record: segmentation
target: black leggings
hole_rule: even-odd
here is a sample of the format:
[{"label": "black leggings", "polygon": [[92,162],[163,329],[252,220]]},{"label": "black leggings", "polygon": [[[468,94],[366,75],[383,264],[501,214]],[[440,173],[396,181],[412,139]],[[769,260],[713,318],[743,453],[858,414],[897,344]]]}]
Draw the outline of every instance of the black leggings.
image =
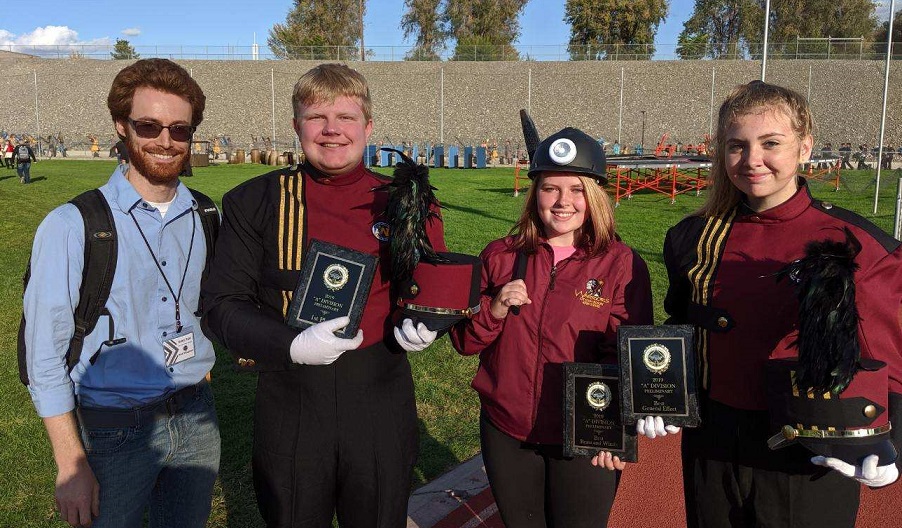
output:
[{"label": "black leggings", "polygon": [[480,421],[481,445],[487,475],[501,516],[506,526],[514,528],[595,528],[607,526],[608,518],[616,493],[620,472],[594,467],[588,457],[564,458],[561,445],[538,445],[521,442],[503,433],[482,416]]}]

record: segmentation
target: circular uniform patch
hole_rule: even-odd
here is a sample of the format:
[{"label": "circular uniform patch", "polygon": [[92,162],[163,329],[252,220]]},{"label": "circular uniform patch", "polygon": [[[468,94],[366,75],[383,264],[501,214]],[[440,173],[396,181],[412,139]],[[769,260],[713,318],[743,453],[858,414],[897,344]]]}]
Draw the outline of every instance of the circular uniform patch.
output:
[{"label": "circular uniform patch", "polygon": [[346,285],[349,279],[349,272],[347,268],[340,264],[335,263],[329,265],[325,270],[323,274],[323,280],[326,287],[333,291],[337,291]]},{"label": "circular uniform patch", "polygon": [[589,385],[586,392],[586,400],[591,407],[597,410],[604,410],[609,406],[612,400],[610,388],[605,383],[596,381]]},{"label": "circular uniform patch", "polygon": [[391,232],[390,225],[386,222],[380,221],[373,224],[371,229],[374,237],[383,242],[389,241]]},{"label": "circular uniform patch", "polygon": [[650,372],[657,374],[661,374],[667,370],[671,362],[671,355],[668,348],[658,343],[654,343],[645,348],[643,355],[643,362]]}]

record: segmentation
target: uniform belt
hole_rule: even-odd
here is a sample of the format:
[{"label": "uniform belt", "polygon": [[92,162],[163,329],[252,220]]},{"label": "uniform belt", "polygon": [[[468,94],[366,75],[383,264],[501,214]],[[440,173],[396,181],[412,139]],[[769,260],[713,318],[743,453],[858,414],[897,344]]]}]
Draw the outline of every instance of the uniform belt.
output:
[{"label": "uniform belt", "polygon": [[185,387],[162,399],[144,406],[129,409],[76,406],[76,412],[79,423],[83,428],[114,428],[135,427],[148,422],[160,416],[172,416],[176,414],[193,400],[197,393],[207,385],[207,380],[203,379],[197,384]]}]

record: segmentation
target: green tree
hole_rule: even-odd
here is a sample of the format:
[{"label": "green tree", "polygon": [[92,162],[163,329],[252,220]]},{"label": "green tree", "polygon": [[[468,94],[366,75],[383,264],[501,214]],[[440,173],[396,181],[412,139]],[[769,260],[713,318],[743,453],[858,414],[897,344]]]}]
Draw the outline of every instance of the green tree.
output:
[{"label": "green tree", "polygon": [[519,60],[519,55],[513,45],[519,35],[519,15],[528,0],[447,0],[442,17],[442,22],[446,28],[447,35],[455,40],[454,60]]},{"label": "green tree", "polygon": [[139,59],[140,57],[128,40],[121,39],[117,39],[112,51],[110,55],[113,60],[118,60]]},{"label": "green tree", "polygon": [[[754,42],[760,32],[760,24],[763,19],[763,12],[757,0],[696,0],[692,15],[684,23],[684,28],[678,39],[677,54],[683,59],[708,57],[715,58],[733,57],[744,55],[750,41]],[[697,52],[700,47],[704,52],[701,56],[697,56]]]},{"label": "green tree", "polygon": [[679,36],[676,51],[677,55],[682,59],[701,59],[708,55],[707,49],[709,38],[708,34],[702,33],[691,35],[683,31]]},{"label": "green tree", "polygon": [[443,25],[441,15],[439,11],[441,0],[404,0],[407,11],[401,19],[401,28],[404,32],[404,39],[414,35],[416,39],[415,45],[406,56],[406,60],[423,60],[434,61],[440,59],[439,53],[444,49],[447,35]]},{"label": "green tree", "polygon": [[286,59],[338,60],[359,58],[360,21],[365,13],[365,2],[361,0],[331,0],[327,2],[319,0],[294,0],[294,6],[288,14],[284,24],[275,24],[270,31],[267,41],[269,48],[277,58]]},{"label": "green tree", "polygon": [[594,60],[607,58],[626,59],[648,59],[654,54],[655,48],[653,44],[655,35],[660,24],[668,13],[668,0],[567,0],[564,21],[571,25],[571,36],[568,45],[568,51],[572,60]]},{"label": "green tree", "polygon": [[787,42],[794,41],[796,37],[820,37],[851,38],[872,35],[877,26],[874,17],[875,6],[872,0],[782,0],[771,4],[772,25],[770,29],[769,39],[775,42]]},{"label": "green tree", "polygon": [[519,60],[519,53],[510,43],[494,40],[490,37],[484,36],[471,35],[457,40],[452,58],[453,61],[514,61]]},{"label": "green tree", "polygon": [[[897,43],[902,43],[902,9],[896,11],[893,21],[893,33],[892,38],[894,49]],[[889,29],[889,21],[887,20],[881,24],[874,34],[874,38],[875,42],[880,42],[887,43],[887,36]]]},{"label": "green tree", "polygon": [[[846,38],[869,37],[873,34],[877,26],[874,16],[875,6],[871,0],[783,0],[771,3],[771,26],[769,32],[769,54],[792,56],[826,56],[831,49],[834,56],[842,56],[848,48],[822,41],[798,41],[799,38]],[[853,51],[857,56],[858,48],[856,44]]]}]

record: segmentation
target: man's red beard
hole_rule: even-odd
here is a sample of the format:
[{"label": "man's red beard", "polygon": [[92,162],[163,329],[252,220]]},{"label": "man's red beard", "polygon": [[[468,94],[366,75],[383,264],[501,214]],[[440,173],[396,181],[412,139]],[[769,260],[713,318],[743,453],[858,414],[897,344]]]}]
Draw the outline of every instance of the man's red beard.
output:
[{"label": "man's red beard", "polygon": [[186,144],[185,149],[173,147],[167,150],[159,148],[149,151],[158,154],[170,154],[180,159],[177,163],[161,166],[157,164],[147,151],[142,150],[140,146],[134,141],[133,137],[130,133],[126,140],[126,145],[129,157],[129,163],[147,180],[151,183],[158,184],[170,183],[176,180],[188,161],[189,151]]}]

